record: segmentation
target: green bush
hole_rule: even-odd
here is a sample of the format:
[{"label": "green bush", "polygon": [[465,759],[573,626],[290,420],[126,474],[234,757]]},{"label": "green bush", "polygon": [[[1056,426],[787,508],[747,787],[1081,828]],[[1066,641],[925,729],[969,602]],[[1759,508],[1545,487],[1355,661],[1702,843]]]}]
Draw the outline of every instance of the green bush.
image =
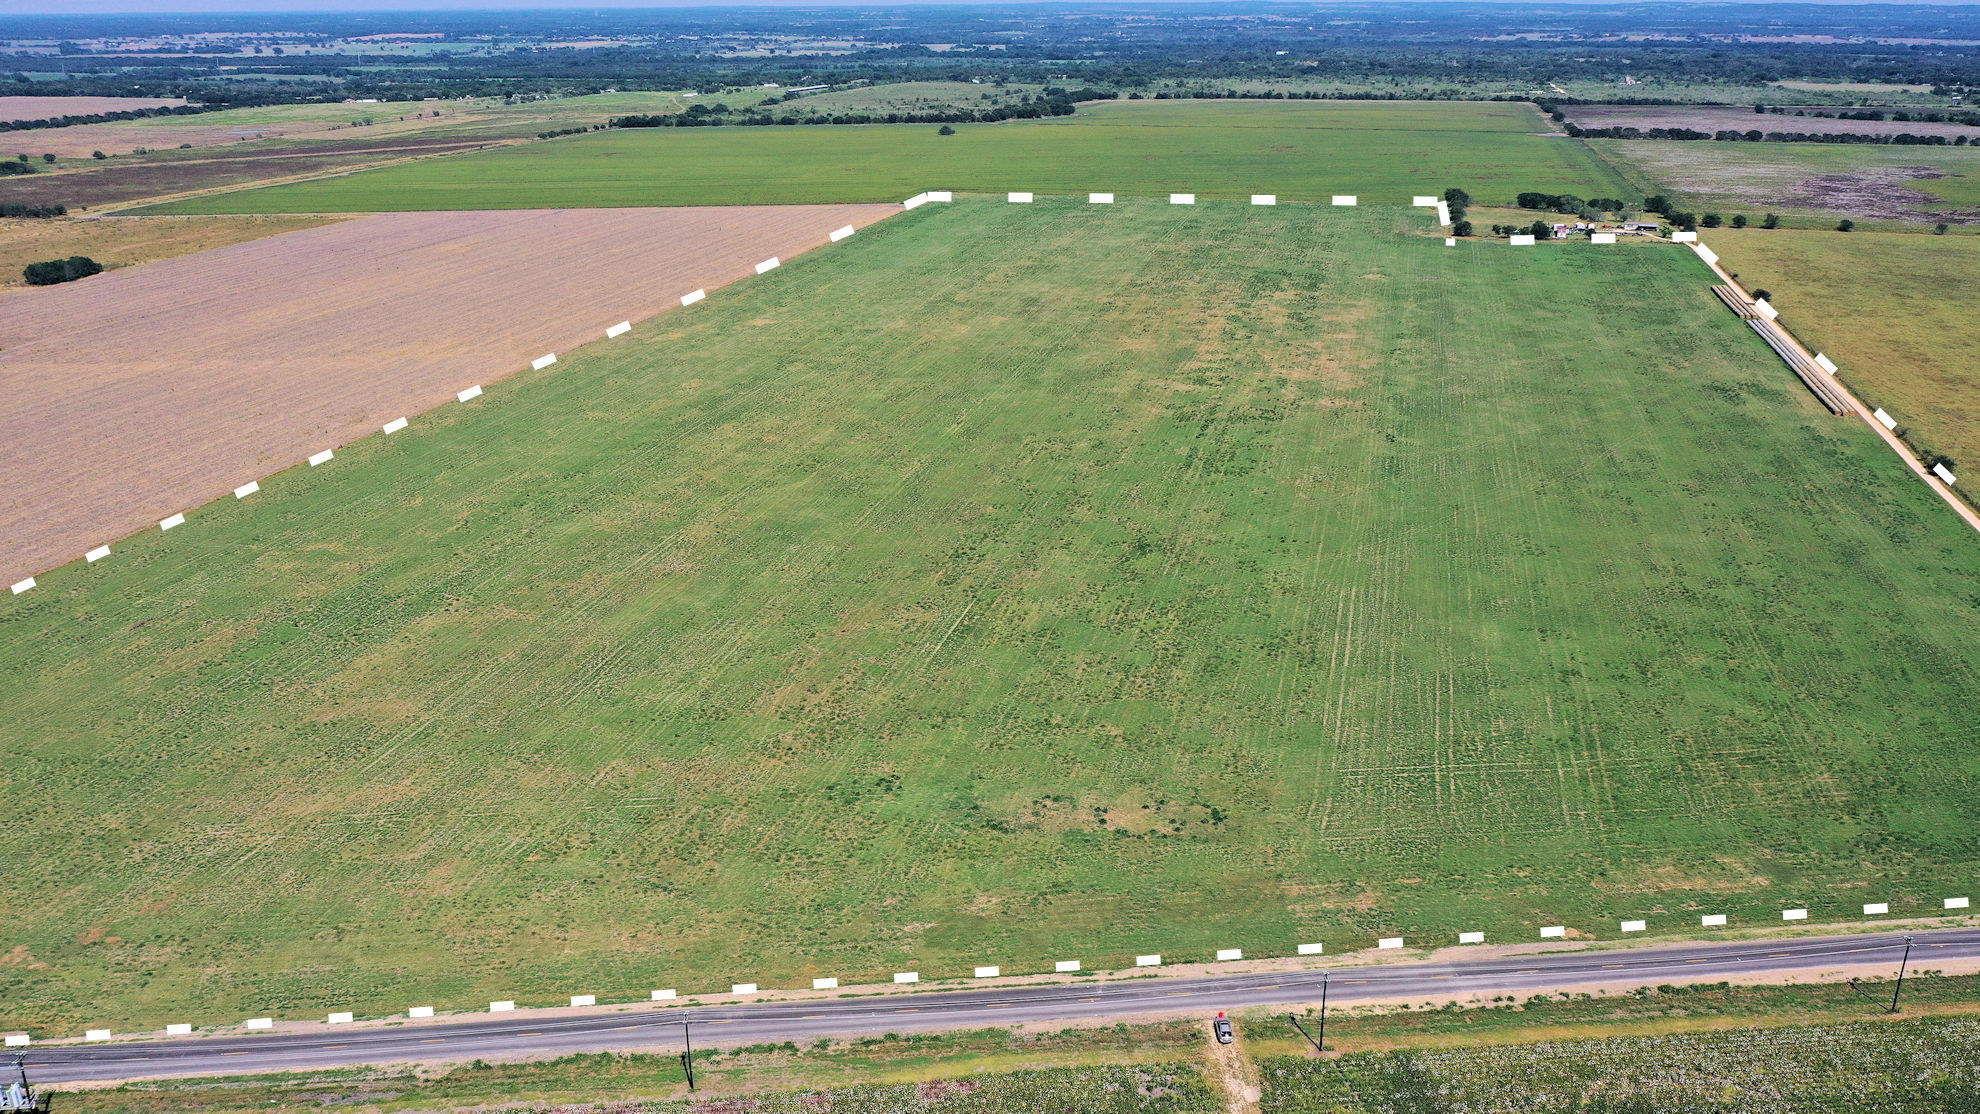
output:
[{"label": "green bush", "polygon": [[24,279],[28,285],[41,286],[52,285],[75,280],[99,273],[103,270],[102,265],[85,256],[72,256],[67,259],[31,263],[24,268]]}]

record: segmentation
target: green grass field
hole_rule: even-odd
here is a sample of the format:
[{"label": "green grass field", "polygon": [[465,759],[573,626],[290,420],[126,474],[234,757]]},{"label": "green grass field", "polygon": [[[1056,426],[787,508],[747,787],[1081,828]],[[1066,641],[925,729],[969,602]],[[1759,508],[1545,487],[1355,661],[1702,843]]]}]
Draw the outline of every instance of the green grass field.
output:
[{"label": "green grass field", "polygon": [[1747,286],[1769,289],[1786,322],[1798,335],[1839,362],[1844,380],[1862,397],[1899,418],[1916,444],[1951,455],[1980,477],[1980,371],[1971,358],[1980,341],[1980,325],[1959,293],[1980,281],[1980,237],[1859,232],[1846,235],[1831,232],[1750,230],[1709,232],[1712,245]]},{"label": "green grass field", "polygon": [[1408,210],[1124,202],[929,205],[456,405],[213,505],[0,603],[0,786],[14,803],[0,1026],[54,1031],[443,1006],[645,998],[648,989],[966,975],[979,962],[1028,973],[1064,957],[1117,968],[1144,951],[1197,960],[1224,946],[1277,955],[1316,939],[1336,953],[1393,933],[1440,945],[1465,928],[1523,941],[1551,923],[1610,938],[1623,916],[1683,930],[1701,909],[1776,926],[1784,905],[1850,920],[1865,899],[1921,916],[1975,881],[1973,705],[1980,688],[1980,546],[1860,423],[1832,419],[1711,295],[1688,251],[1443,244]]},{"label": "green grass field", "polygon": [[1410,196],[1461,184],[1481,200],[1505,200],[1528,188],[1603,197],[1628,188],[1578,141],[1535,134],[1544,123],[1530,107],[1511,103],[1143,102],[1084,105],[1076,116],[1055,121],[958,126],[954,136],[939,136],[935,125],[755,127],[629,130],[411,163],[324,180],[195,198],[148,211],[179,213],[297,212],[605,206],[897,201],[927,189],[1080,193],[1095,190],[1146,196],[1182,191],[1214,198],[1273,192],[1287,199],[1325,200],[1332,193],[1356,193],[1371,202],[1407,204]]},{"label": "green grass field", "polygon": [[[1692,211],[1745,212],[1757,223],[1764,212],[1776,211],[1791,225],[1831,228],[1844,216],[1875,226],[1899,228],[1951,219],[1950,211],[1980,208],[1980,148],[1808,143],[1614,140],[1600,139],[1587,142],[1629,180],[1637,194],[1666,193]],[[1821,130],[1821,122],[1767,116],[1767,128]]]}]

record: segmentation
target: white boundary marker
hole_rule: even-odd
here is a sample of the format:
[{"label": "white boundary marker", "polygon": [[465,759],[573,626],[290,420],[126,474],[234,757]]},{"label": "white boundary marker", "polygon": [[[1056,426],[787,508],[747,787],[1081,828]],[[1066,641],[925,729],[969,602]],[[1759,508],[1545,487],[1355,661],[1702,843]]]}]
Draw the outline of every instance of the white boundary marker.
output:
[{"label": "white boundary marker", "polygon": [[333,1025],[354,1023],[354,1012],[345,1011],[328,1013],[326,1024]]},{"label": "white boundary marker", "polygon": [[110,549],[108,545],[102,545],[85,553],[84,557],[87,563],[94,563],[110,555]]},{"label": "white boundary marker", "polygon": [[466,402],[482,395],[484,389],[479,385],[474,385],[457,393],[457,402]]},{"label": "white boundary marker", "polygon": [[555,353],[550,353],[531,361],[531,369],[539,371],[556,363],[558,358]]},{"label": "white boundary marker", "polygon": [[308,457],[308,465],[313,468],[328,462],[334,458],[334,454],[333,450],[324,450]]},{"label": "white boundary marker", "polygon": [[1194,193],[1170,193],[1169,200],[1171,205],[1194,205],[1196,199]]},{"label": "white boundary marker", "polygon": [[896,984],[910,984],[919,982],[920,977],[918,971],[910,971],[908,972],[898,972],[893,974],[893,982]]},{"label": "white boundary marker", "polygon": [[1863,914],[1867,916],[1882,915],[1887,915],[1889,911],[1888,903],[1866,903],[1863,907]]},{"label": "white boundary marker", "polygon": [[407,428],[409,423],[407,418],[401,417],[387,423],[381,427],[383,433],[389,435]]},{"label": "white boundary marker", "polygon": [[613,339],[630,331],[632,323],[628,320],[613,325],[607,328],[605,335],[607,339]]},{"label": "white boundary marker", "polygon": [[856,233],[855,227],[851,225],[846,225],[836,229],[829,234],[829,241],[835,243],[852,236]]},{"label": "white boundary marker", "polygon": [[826,990],[837,989],[839,985],[839,979],[835,977],[821,977],[812,979],[811,988],[815,990]]},{"label": "white boundary marker", "polygon": [[489,1006],[489,1012],[493,1013],[508,1012],[513,1012],[516,1008],[516,1003],[512,1000],[503,1000],[499,1001],[492,1001]]},{"label": "white boundary marker", "polygon": [[434,1007],[430,1006],[418,1006],[408,1008],[408,1018],[430,1018],[434,1016]]},{"label": "white boundary marker", "polygon": [[1969,908],[1970,904],[1970,899],[1966,897],[1953,897],[1944,899],[1943,908],[1948,909],[1962,909]]},{"label": "white boundary marker", "polygon": [[1624,933],[1642,932],[1647,930],[1647,922],[1643,920],[1627,920],[1620,922],[1620,931]]},{"label": "white boundary marker", "polygon": [[1026,191],[1012,191],[1007,193],[1007,202],[1011,203],[1028,204],[1033,202],[1034,196],[1032,192]]},{"label": "white boundary marker", "polygon": [[583,994],[579,995],[571,995],[569,1004],[573,1007],[587,1007],[597,1005],[596,996],[592,994]]},{"label": "white boundary marker", "polygon": [[103,1041],[112,1039],[113,1034],[111,1030],[107,1029],[93,1029],[85,1031],[85,1041]]},{"label": "white boundary marker", "polygon": [[1832,375],[1836,374],[1839,370],[1832,360],[1819,351],[1814,357],[1815,362],[1825,371]]},{"label": "white boundary marker", "polygon": [[1457,246],[1457,237],[1446,237],[1444,241],[1445,246],[1449,247],[1453,247]]},{"label": "white boundary marker", "polygon": [[1324,943],[1311,943],[1297,945],[1297,954],[1302,955],[1314,955],[1323,954]]},{"label": "white boundary marker", "polygon": [[948,203],[952,202],[952,191],[943,190],[941,191],[930,191],[924,195],[929,202],[944,203]]},{"label": "white boundary marker", "polygon": [[1000,977],[1001,973],[999,966],[991,965],[993,966],[979,966],[975,967],[973,977],[978,978],[993,978]]},{"label": "white boundary marker", "polygon": [[1434,207],[1439,203],[1441,199],[1434,195],[1414,195],[1411,203],[1413,207]]},{"label": "white boundary marker", "polygon": [[1110,192],[1096,192],[1088,194],[1088,204],[1113,204],[1115,195]]},{"label": "white boundary marker", "polygon": [[1055,962],[1055,973],[1073,973],[1081,970],[1081,960],[1062,960]]},{"label": "white boundary marker", "polygon": [[1804,908],[1782,910],[1782,919],[1785,921],[1795,921],[1806,920],[1808,917],[1808,910]]},{"label": "white boundary marker", "polygon": [[1511,246],[1533,246],[1536,242],[1534,234],[1514,234],[1509,236],[1509,242]]},{"label": "white boundary marker", "polygon": [[1941,462],[1933,465],[1932,471],[1945,483],[1950,486],[1956,483],[1955,475]]},{"label": "white boundary marker", "polygon": [[24,1047],[30,1044],[30,1035],[23,1033],[9,1034],[5,1037],[4,1043],[6,1047]]},{"label": "white boundary marker", "polygon": [[1754,309],[1769,321],[1777,319],[1780,312],[1765,298],[1754,299]]},{"label": "white boundary marker", "polygon": [[1160,954],[1136,955],[1135,964],[1136,967],[1147,967],[1160,966],[1162,962],[1162,958]]},{"label": "white boundary marker", "polygon": [[1674,231],[1671,237],[1673,243],[1697,243],[1697,233],[1694,231]]},{"label": "white boundary marker", "polygon": [[1331,195],[1331,205],[1339,207],[1353,207],[1358,205],[1358,195]]},{"label": "white boundary marker", "polygon": [[246,498],[246,497],[259,491],[258,481],[250,481],[250,482],[234,489],[233,493],[237,500]]},{"label": "white boundary marker", "polygon": [[183,525],[185,521],[185,517],[183,513],[177,513],[160,521],[159,525],[162,531],[168,531],[176,526]]},{"label": "white boundary marker", "polygon": [[781,265],[781,261],[778,257],[774,256],[755,265],[755,273],[759,275],[764,274],[771,270],[775,269]]},{"label": "white boundary marker", "polygon": [[735,995],[753,995],[758,993],[758,984],[753,983],[744,983],[732,984],[731,993]]},{"label": "white boundary marker", "polygon": [[1714,927],[1725,926],[1727,923],[1727,915],[1723,914],[1711,914],[1701,916],[1700,922],[1703,927]]},{"label": "white boundary marker", "polygon": [[168,1023],[165,1029],[166,1036],[178,1036],[191,1035],[194,1027],[189,1023]]},{"label": "white boundary marker", "polygon": [[1243,953],[1241,949],[1219,949],[1216,953],[1216,957],[1217,961],[1235,961],[1243,959]]},{"label": "white boundary marker", "polygon": [[1716,264],[1719,260],[1718,254],[1704,244],[1700,243],[1692,245],[1693,249],[1702,260],[1709,264]]},{"label": "white boundary marker", "polygon": [[1590,234],[1590,240],[1592,244],[1604,245],[1612,245],[1617,243],[1617,237],[1615,233],[1609,232],[1596,232]]},{"label": "white boundary marker", "polygon": [[706,294],[704,289],[697,289],[680,297],[680,302],[683,307],[697,303],[705,299]]},{"label": "white boundary marker", "polygon": [[1458,936],[1458,944],[1465,945],[1484,944],[1485,934],[1481,931],[1473,931],[1469,932],[1460,932]]},{"label": "white boundary marker", "polygon": [[244,1027],[251,1030],[271,1029],[273,1025],[272,1018],[265,1017],[259,1018],[247,1019],[244,1023]]},{"label": "white boundary marker", "polygon": [[671,989],[656,989],[651,992],[650,1000],[655,1001],[674,1000],[677,996],[676,990]]},{"label": "white boundary marker", "polygon": [[912,210],[926,203],[930,200],[928,194],[924,192],[904,200],[901,204],[905,210]]},{"label": "white boundary marker", "polygon": [[1249,202],[1254,206],[1276,206],[1276,195],[1270,194],[1252,194]]},{"label": "white boundary marker", "polygon": [[1377,944],[1378,949],[1387,950],[1403,949],[1404,943],[1403,938],[1384,938],[1378,939]]},{"label": "white boundary marker", "polygon": [[1566,931],[1565,926],[1548,926],[1540,928],[1539,933],[1542,938],[1564,938]]},{"label": "white boundary marker", "polygon": [[1895,430],[1897,426],[1897,421],[1882,408],[1877,408],[1874,412],[1875,418],[1889,430]]},{"label": "white boundary marker", "polygon": [[1447,202],[1439,201],[1436,206],[1439,223],[1441,226],[1448,227],[1454,223],[1450,212],[1449,206]]}]

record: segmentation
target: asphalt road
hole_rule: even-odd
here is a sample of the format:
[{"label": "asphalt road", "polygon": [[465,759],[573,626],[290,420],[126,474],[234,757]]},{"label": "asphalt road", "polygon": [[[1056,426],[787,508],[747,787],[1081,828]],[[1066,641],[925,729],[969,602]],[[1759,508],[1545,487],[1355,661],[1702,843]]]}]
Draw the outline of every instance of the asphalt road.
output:
[{"label": "asphalt road", "polygon": [[[447,1019],[382,1027],[313,1027],[311,1031],[29,1048],[28,1071],[36,1082],[100,1081],[170,1075],[243,1074],[405,1061],[538,1056],[609,1050],[679,1051],[684,1020],[691,1023],[698,1048],[881,1034],[1184,1013],[1318,1002],[1324,971],[1303,970],[1192,977],[1114,977],[1099,981],[928,991],[912,994],[680,1007],[635,1007],[629,1010]],[[1780,973],[1812,976],[1823,970],[1888,964],[1894,973],[1906,935],[1885,933],[1553,953],[1450,962],[1416,962],[1328,968],[1330,1002],[1486,993],[1528,994],[1602,982],[1697,982]],[[1980,956],[1980,927],[1914,931],[1913,970]]]}]

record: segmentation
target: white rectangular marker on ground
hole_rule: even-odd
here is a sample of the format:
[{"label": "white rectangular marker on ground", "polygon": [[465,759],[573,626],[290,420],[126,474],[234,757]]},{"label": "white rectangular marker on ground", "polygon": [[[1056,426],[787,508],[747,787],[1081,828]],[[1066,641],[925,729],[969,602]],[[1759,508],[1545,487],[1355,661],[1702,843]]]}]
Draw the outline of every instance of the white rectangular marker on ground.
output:
[{"label": "white rectangular marker on ground", "polygon": [[555,353],[549,353],[532,361],[531,366],[533,370],[542,370],[557,363],[557,357]]},{"label": "white rectangular marker on ground", "polygon": [[104,545],[91,550],[84,554],[87,563],[94,563],[110,555],[110,550],[108,546]]},{"label": "white rectangular marker on ground", "polygon": [[1135,960],[1135,966],[1140,967],[1160,966],[1162,961],[1160,954],[1150,954],[1148,955],[1138,955]]},{"label": "white rectangular marker on ground", "polygon": [[919,979],[919,972],[898,972],[893,974],[893,982],[897,984],[905,984],[918,983]]},{"label": "white rectangular marker on ground", "polygon": [[1012,203],[1033,203],[1033,193],[1026,191],[1013,191],[1007,193],[1007,202]]},{"label": "white rectangular marker on ground", "polygon": [[930,191],[927,196],[931,202],[946,203],[952,202],[952,191],[945,191]]},{"label": "white rectangular marker on ground", "polygon": [[1276,206],[1276,196],[1271,194],[1252,194],[1250,203],[1254,206]]},{"label": "white rectangular marker on ground", "polygon": [[1822,353],[1818,352],[1814,358],[1815,362],[1825,371],[1832,375],[1837,373],[1839,370],[1832,360]]},{"label": "white rectangular marker on ground", "polygon": [[1791,921],[1806,920],[1808,916],[1808,910],[1804,908],[1797,909],[1782,910],[1782,919],[1785,921]]},{"label": "white rectangular marker on ground", "polygon": [[927,202],[929,198],[925,192],[906,199],[902,203],[904,210],[912,210]]},{"label": "white rectangular marker on ground", "polygon": [[651,992],[651,1000],[656,1001],[673,1000],[678,996],[675,989],[664,989],[662,990],[655,990]]},{"label": "white rectangular marker on ground", "polygon": [[1620,930],[1624,933],[1641,932],[1646,931],[1647,927],[1646,921],[1642,920],[1628,920],[1620,922]]},{"label": "white rectangular marker on ground", "polygon": [[245,1021],[245,1028],[253,1030],[266,1029],[272,1028],[273,1023],[272,1018],[254,1018]]},{"label": "white rectangular marker on ground", "polygon": [[259,492],[258,481],[250,481],[249,483],[237,488],[232,492],[237,499],[243,499],[250,495]]},{"label": "white rectangular marker on ground", "polygon": [[165,1032],[167,1036],[177,1036],[190,1035],[193,1030],[193,1026],[188,1023],[176,1023],[166,1025]]},{"label": "white rectangular marker on ground", "polygon": [[1192,193],[1173,193],[1169,195],[1170,204],[1175,205],[1191,205],[1195,204],[1195,195]]},{"label": "white rectangular marker on ground", "polygon": [[1332,205],[1343,207],[1352,207],[1358,205],[1358,199],[1357,195],[1332,195]]},{"label": "white rectangular marker on ground", "polygon": [[732,984],[731,993],[735,995],[752,995],[758,993],[758,986],[754,983],[741,983],[737,984]]},{"label": "white rectangular marker on ground", "polygon": [[474,385],[457,393],[457,402],[465,402],[482,395],[484,389],[479,385]]},{"label": "white rectangular marker on ground", "polygon": [[1716,264],[1719,259],[1718,254],[1704,244],[1694,244],[1693,249],[1700,258],[1709,264]]},{"label": "white rectangular marker on ground", "polygon": [[1676,243],[1697,243],[1697,233],[1694,231],[1676,231],[1672,233],[1672,241]]},{"label": "white rectangular marker on ground", "polygon": [[1601,245],[1612,245],[1617,243],[1617,237],[1615,233],[1603,232],[1596,232],[1590,234],[1590,239],[1591,243]]},{"label": "white rectangular marker on ground", "polygon": [[1509,243],[1513,246],[1533,246],[1536,242],[1534,234],[1514,234],[1509,237]]},{"label": "white rectangular marker on ground", "polygon": [[1000,977],[1000,966],[992,966],[978,966],[974,968],[974,978],[991,978]]},{"label": "white rectangular marker on ground", "polygon": [[331,450],[323,450],[308,457],[308,463],[312,468],[328,462],[334,458],[334,452]]},{"label": "white rectangular marker on ground", "polygon": [[428,1006],[409,1007],[408,1014],[408,1018],[430,1018],[434,1016],[434,1007]]},{"label": "white rectangular marker on ground", "polygon": [[[1069,973],[1081,971],[1081,962],[1077,960],[1055,961],[1055,973]],[[1949,899],[1948,907],[1951,908],[1950,900],[1964,900],[1962,899]]]},{"label": "white rectangular marker on ground", "polygon": [[1962,909],[1969,908],[1969,898],[1965,897],[1944,898],[1943,908],[1948,909]]},{"label": "white rectangular marker on ground", "polygon": [[1441,199],[1433,195],[1415,195],[1412,201],[1412,205],[1418,207],[1435,207]]},{"label": "white rectangular marker on ground", "polygon": [[183,513],[177,513],[166,518],[160,521],[160,527],[162,531],[167,531],[178,526],[183,525],[185,521],[185,517]]},{"label": "white rectangular marker on ground", "polygon": [[13,595],[19,595],[35,587],[36,583],[35,578],[30,577],[14,583],[11,586],[11,591]]},{"label": "white rectangular marker on ground", "polygon": [[1863,914],[1867,916],[1878,915],[1887,915],[1889,911],[1888,903],[1866,903],[1863,907]]},{"label": "white rectangular marker on ground", "polygon": [[1297,945],[1297,955],[1314,955],[1323,954],[1324,944],[1320,943],[1311,943]]},{"label": "white rectangular marker on ground", "polygon": [[1404,945],[1404,938],[1380,938],[1377,943],[1378,949],[1389,950],[1401,949]]},{"label": "white rectangular marker on ground", "polygon": [[1439,202],[1436,207],[1439,224],[1446,227],[1451,226],[1453,222],[1448,204],[1443,202]]},{"label": "white rectangular marker on ground", "polygon": [[348,1024],[354,1021],[354,1012],[343,1011],[345,1012],[334,1012],[327,1015],[326,1024],[336,1025],[339,1024]]},{"label": "white rectangular marker on ground", "polygon": [[1721,914],[1703,915],[1700,922],[1702,926],[1709,927],[1725,926],[1727,923],[1727,915]]},{"label": "white rectangular marker on ground", "polygon": [[5,1047],[24,1047],[30,1045],[30,1037],[26,1034],[10,1034],[5,1037]]},{"label": "white rectangular marker on ground", "polygon": [[113,1034],[111,1030],[107,1029],[92,1029],[85,1032],[85,1040],[90,1041],[102,1041],[111,1039]]},{"label": "white rectangular marker on ground", "polygon": [[1881,408],[1874,410],[1874,417],[1889,430],[1895,430],[1897,424],[1894,418]]},{"label": "white rectangular marker on ground", "polygon": [[1482,931],[1473,931],[1471,932],[1461,932],[1458,937],[1458,943],[1462,945],[1483,944],[1485,935]]},{"label": "white rectangular marker on ground", "polygon": [[381,429],[384,434],[389,435],[407,428],[408,424],[408,418],[402,417],[385,424]]},{"label": "white rectangular marker on ground", "polygon": [[493,1013],[502,1012],[513,1012],[516,1008],[516,1003],[512,1000],[503,1000],[490,1002],[489,1012]]},{"label": "white rectangular marker on ground", "polygon": [[597,1005],[596,996],[592,994],[585,994],[581,995],[571,995],[569,1004],[573,1007],[587,1007]]},{"label": "white rectangular marker on ground", "polygon": [[824,990],[837,989],[839,985],[839,980],[835,977],[825,977],[812,979],[812,990]]},{"label": "white rectangular marker on ground", "polygon": [[605,333],[607,339],[613,339],[630,331],[631,327],[629,319],[608,327]]},{"label": "white rectangular marker on ground", "polygon": [[847,225],[830,232],[829,237],[830,241],[834,243],[841,241],[854,235],[856,231],[855,227],[851,225]]},{"label": "white rectangular marker on ground", "polygon": [[1954,485],[1956,481],[1954,474],[1941,462],[1933,465],[1932,471],[1942,481],[1948,485]]},{"label": "white rectangular marker on ground", "polygon": [[1088,194],[1088,200],[1089,204],[1113,204],[1115,196],[1112,192],[1096,192]]},{"label": "white rectangular marker on ground", "polygon": [[1548,926],[1540,928],[1540,936],[1543,938],[1565,938],[1565,926]]},{"label": "white rectangular marker on ground", "polygon": [[1234,961],[1243,959],[1243,954],[1241,949],[1219,949],[1216,954],[1217,961]]},{"label": "white rectangular marker on ground", "polygon": [[1768,320],[1774,320],[1778,318],[1780,312],[1764,298],[1754,300],[1754,308]]},{"label": "white rectangular marker on ground", "polygon": [[755,265],[755,273],[759,275],[763,274],[780,266],[780,259],[774,256]]},{"label": "white rectangular marker on ground", "polygon": [[680,302],[682,306],[692,305],[705,299],[706,295],[704,289],[697,289],[681,297]]},{"label": "white rectangular marker on ground", "polygon": [[1445,246],[1449,247],[1453,247],[1457,246],[1457,238],[1453,237],[1446,237],[1444,241]]}]

